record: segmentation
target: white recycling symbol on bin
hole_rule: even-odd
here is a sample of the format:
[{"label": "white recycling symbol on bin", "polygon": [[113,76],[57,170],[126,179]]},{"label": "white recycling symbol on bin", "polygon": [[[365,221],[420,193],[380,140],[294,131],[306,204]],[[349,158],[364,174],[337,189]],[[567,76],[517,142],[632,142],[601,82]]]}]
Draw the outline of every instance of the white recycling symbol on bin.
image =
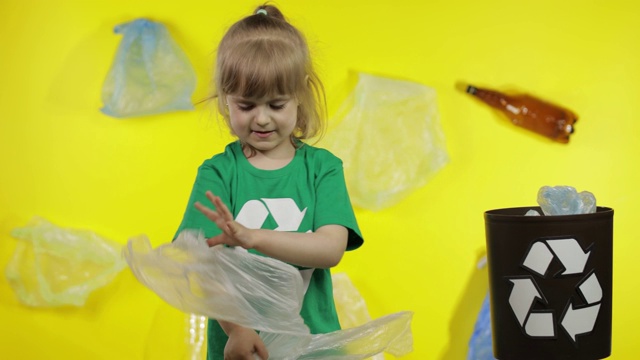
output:
[{"label": "white recycling symbol on bin", "polygon": [[[543,311],[532,311],[534,300],[539,299],[546,304],[544,296],[535,282],[533,277],[514,277],[508,279],[513,285],[509,298],[509,303],[521,327],[527,335],[532,337],[549,338],[556,336],[555,315],[553,310]],[[554,257],[562,263],[564,270],[559,276],[582,274],[585,270],[585,266],[592,251],[584,252],[579,243],[573,238],[538,240],[530,247],[522,265],[537,275],[544,277]],[[560,323],[575,344],[577,335],[587,334],[593,330],[600,308],[603,292],[595,272],[589,272],[579,284],[578,289],[587,305],[576,308],[570,298]]]}]

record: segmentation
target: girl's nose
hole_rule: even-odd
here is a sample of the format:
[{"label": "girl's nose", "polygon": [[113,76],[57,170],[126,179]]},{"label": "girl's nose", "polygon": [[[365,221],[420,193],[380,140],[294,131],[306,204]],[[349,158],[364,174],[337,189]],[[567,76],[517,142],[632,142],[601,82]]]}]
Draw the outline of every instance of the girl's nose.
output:
[{"label": "girl's nose", "polygon": [[257,107],[256,122],[259,126],[264,126],[268,125],[270,121],[270,117],[268,111],[268,109],[266,105],[262,105]]}]

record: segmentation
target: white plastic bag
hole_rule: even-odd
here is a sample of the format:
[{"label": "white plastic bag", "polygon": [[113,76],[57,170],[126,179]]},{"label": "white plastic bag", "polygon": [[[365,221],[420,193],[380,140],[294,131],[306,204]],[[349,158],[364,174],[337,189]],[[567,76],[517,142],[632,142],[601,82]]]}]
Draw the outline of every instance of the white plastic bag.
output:
[{"label": "white plastic bag", "polygon": [[343,160],[346,180],[352,202],[358,206],[372,210],[379,210],[393,205],[423,185],[449,161],[445,145],[444,136],[439,123],[435,90],[417,83],[390,79],[366,74],[359,74],[359,81],[352,93],[343,104],[332,121],[339,122],[335,129],[327,133],[323,145]]},{"label": "white plastic bag", "polygon": [[19,241],[12,258],[6,268],[5,273],[9,283],[15,292],[20,302],[26,305],[37,307],[53,307],[69,305],[82,306],[93,291],[108,284],[126,265],[120,254],[122,246],[93,232],[86,230],[61,228],[41,218],[35,217],[28,225],[12,230],[11,235]]},{"label": "white plastic bag", "polygon": [[400,356],[412,351],[412,339],[410,327],[412,312],[402,312],[383,317],[357,327],[325,334],[312,335],[299,314],[303,296],[302,278],[296,268],[277,260],[222,246],[208,247],[202,234],[187,230],[182,232],[174,242],[152,249],[147,238],[141,237],[129,241],[123,253],[131,269],[138,280],[170,304],[184,312],[205,315],[211,318],[229,321],[258,330],[273,360],[326,358],[345,359],[364,359],[384,351]]},{"label": "white plastic bag", "polygon": [[[149,240],[145,237],[139,237],[129,241],[123,252],[125,258],[137,279],[168,303],[184,312],[202,315],[212,318],[229,321],[261,331],[294,334],[309,331],[302,319],[298,314],[301,308],[302,290],[302,279],[298,271],[293,267],[275,259],[253,255],[247,252],[233,248],[220,246],[209,248],[202,234],[184,230],[174,242],[152,249]],[[269,321],[269,318],[278,318],[277,322]]]}]

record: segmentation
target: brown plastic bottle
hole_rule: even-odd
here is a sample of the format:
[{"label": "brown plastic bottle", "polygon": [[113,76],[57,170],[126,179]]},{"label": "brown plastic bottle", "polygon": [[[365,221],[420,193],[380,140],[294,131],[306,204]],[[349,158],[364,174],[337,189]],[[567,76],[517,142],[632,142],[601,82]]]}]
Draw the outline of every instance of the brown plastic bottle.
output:
[{"label": "brown plastic bottle", "polygon": [[492,107],[499,110],[509,117],[514,124],[543,135],[555,141],[562,143],[568,143],[569,137],[574,131],[574,124],[577,120],[577,116],[572,111],[544,101],[526,94],[516,95],[509,95],[493,90],[467,85],[466,92],[476,97]]}]

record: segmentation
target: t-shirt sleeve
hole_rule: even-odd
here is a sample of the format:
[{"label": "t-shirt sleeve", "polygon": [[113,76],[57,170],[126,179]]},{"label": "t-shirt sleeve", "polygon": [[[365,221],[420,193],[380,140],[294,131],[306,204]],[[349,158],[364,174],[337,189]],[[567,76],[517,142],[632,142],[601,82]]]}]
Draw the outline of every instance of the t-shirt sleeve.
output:
[{"label": "t-shirt sleeve", "polygon": [[326,157],[322,159],[320,169],[316,179],[316,216],[315,223],[317,228],[326,225],[342,225],[348,229],[348,237],[347,250],[352,250],[356,249],[362,245],[364,241],[359,228],[357,222],[348,193],[345,181],[342,161],[338,158],[327,152]]},{"label": "t-shirt sleeve", "polygon": [[181,231],[188,229],[198,230],[202,231],[207,238],[220,234],[221,230],[210,220],[193,206],[197,202],[214,209],[213,205],[206,196],[206,191],[210,191],[221,198],[223,202],[229,206],[230,202],[229,190],[225,183],[222,173],[215,164],[209,160],[199,167],[195,181],[180,225],[174,237],[175,240]]}]

